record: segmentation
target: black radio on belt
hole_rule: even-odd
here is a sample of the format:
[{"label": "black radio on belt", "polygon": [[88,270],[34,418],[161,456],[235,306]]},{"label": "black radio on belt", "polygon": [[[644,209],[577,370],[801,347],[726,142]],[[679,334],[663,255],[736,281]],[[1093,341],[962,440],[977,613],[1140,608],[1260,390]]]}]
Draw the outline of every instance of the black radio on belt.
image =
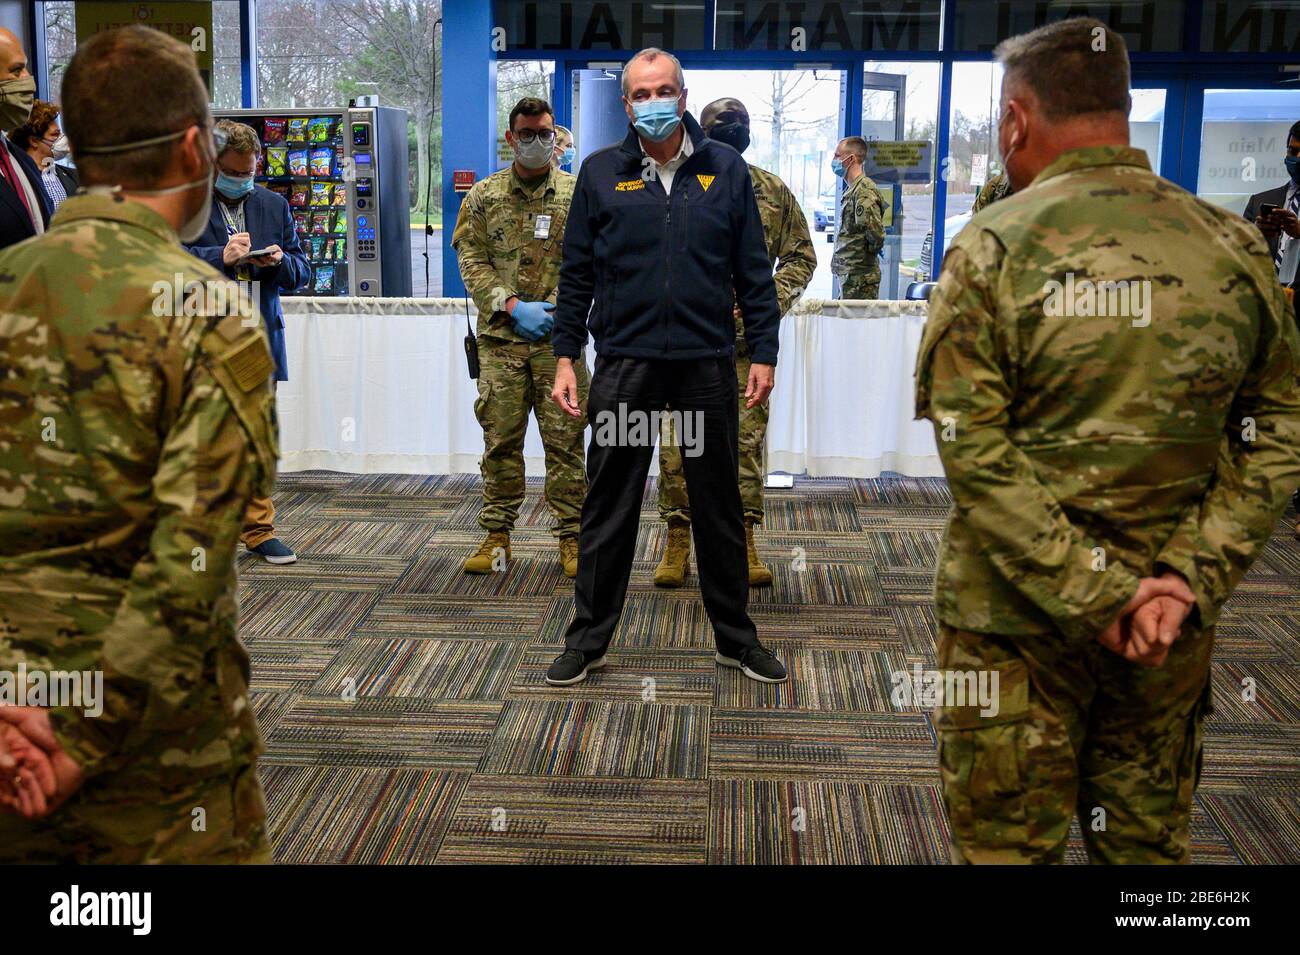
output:
[{"label": "black radio on belt", "polygon": [[468,308],[468,298],[466,297],[467,334],[464,340],[464,345],[470,378],[475,381],[479,378],[480,368],[476,336],[470,323]]}]

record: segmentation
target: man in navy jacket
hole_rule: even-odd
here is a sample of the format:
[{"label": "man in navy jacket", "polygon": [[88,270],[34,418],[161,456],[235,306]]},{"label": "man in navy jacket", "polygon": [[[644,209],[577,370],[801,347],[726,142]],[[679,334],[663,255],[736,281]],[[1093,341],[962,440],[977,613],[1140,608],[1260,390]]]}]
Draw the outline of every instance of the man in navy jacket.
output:
[{"label": "man in navy jacket", "polygon": [[[7,247],[44,232],[50,221],[51,211],[49,201],[41,181],[40,171],[25,151],[12,143],[7,136],[0,135],[0,214],[0,248]],[[26,55],[17,36],[7,29],[0,28],[0,85],[27,87],[26,97],[21,91],[0,92],[0,117],[6,121],[0,124],[0,130],[21,125],[30,113],[34,85],[27,67]]]},{"label": "man in navy jacket", "polygon": [[[287,380],[283,314],[279,291],[294,291],[310,283],[311,269],[296,232],[288,202],[278,194],[254,185],[253,179],[261,144],[254,129],[244,124],[221,119],[216,128],[226,136],[226,146],[217,159],[216,181],[208,226],[198,240],[186,249],[235,280],[257,281],[260,307],[275,363],[275,381]],[[245,546],[274,565],[295,562],[296,554],[274,535],[274,508],[270,498],[254,498],[247,510],[242,540]],[[268,255],[248,259],[248,252],[269,249]]]},{"label": "man in navy jacket", "polygon": [[686,108],[681,64],[668,53],[651,47],[633,56],[623,73],[624,105],[632,124],[624,141],[591,154],[581,166],[567,220],[552,342],[558,365],[552,397],[569,415],[580,415],[574,363],[585,347],[589,328],[595,339],[597,358],[588,398],[588,419],[594,431],[588,453],[588,492],[582,513],[574,619],[566,634],[566,650],[551,666],[545,679],[552,685],[572,685],[600,666],[623,607],[637,538],[641,499],[661,415],[670,406],[682,445],[684,471],[692,509],[702,597],[715,634],[717,662],[763,682],[784,682],[786,669],[759,641],[747,612],[748,578],[745,532],[738,483],[738,408],[734,350],[733,288],[753,361],[745,395],[750,407],[766,400],[773,387],[780,318],[772,272],[748,166],[735,149],[706,137]]}]

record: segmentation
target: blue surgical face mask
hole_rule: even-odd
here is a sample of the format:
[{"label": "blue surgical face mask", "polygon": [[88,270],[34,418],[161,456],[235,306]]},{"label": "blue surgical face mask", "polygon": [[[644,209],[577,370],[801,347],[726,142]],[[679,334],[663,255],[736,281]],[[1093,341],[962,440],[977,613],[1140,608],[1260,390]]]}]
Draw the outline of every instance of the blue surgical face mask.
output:
[{"label": "blue surgical face mask", "polygon": [[576,152],[574,147],[568,147],[562,153],[560,162],[562,166],[567,166],[571,165],[575,158]]},{"label": "blue surgical face mask", "polygon": [[1285,166],[1292,180],[1300,186],[1300,157],[1287,156],[1284,159]]},{"label": "blue surgical face mask", "polygon": [[681,117],[676,113],[680,97],[668,99],[657,99],[633,104],[634,126],[639,133],[654,142],[662,142],[670,136],[680,123]]},{"label": "blue surgical face mask", "polygon": [[831,163],[831,168],[832,172],[836,177],[841,178],[845,175],[845,169],[843,163],[839,158],[832,158]]},{"label": "blue surgical face mask", "polygon": [[238,177],[232,176],[220,171],[217,176],[215,187],[222,195],[229,199],[234,200],[242,199],[252,192],[254,187],[253,177]]}]

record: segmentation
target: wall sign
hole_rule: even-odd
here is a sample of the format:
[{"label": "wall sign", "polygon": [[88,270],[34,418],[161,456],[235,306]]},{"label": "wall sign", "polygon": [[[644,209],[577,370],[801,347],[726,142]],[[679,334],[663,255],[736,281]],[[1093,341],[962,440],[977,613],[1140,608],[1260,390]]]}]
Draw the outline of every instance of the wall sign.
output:
[{"label": "wall sign", "polygon": [[892,141],[870,140],[866,143],[867,154],[863,161],[863,170],[874,182],[907,183],[927,183],[931,182],[932,154],[932,145],[930,141]]},{"label": "wall sign", "polygon": [[213,50],[212,28],[213,16],[211,2],[118,2],[114,0],[76,0],[74,12],[77,45],[100,32],[128,25],[141,25],[161,30],[189,46],[194,52],[200,74],[210,95],[212,88]]}]

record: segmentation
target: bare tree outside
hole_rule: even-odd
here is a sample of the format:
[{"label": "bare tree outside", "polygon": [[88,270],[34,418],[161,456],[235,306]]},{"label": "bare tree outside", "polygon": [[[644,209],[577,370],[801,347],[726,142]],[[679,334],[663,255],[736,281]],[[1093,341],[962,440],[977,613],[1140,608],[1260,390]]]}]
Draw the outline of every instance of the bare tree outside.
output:
[{"label": "bare tree outside", "polygon": [[497,154],[501,169],[511,161],[509,148],[505,142],[504,134],[508,128],[509,113],[517,102],[524,97],[536,97],[551,102],[553,95],[554,61],[499,60],[497,64],[496,79],[496,128]]},{"label": "bare tree outside", "polygon": [[441,209],[441,133],[440,86],[441,2],[421,0],[260,0],[258,7],[259,100],[265,108],[341,107],[354,97],[376,94],[381,105],[400,107],[408,111],[410,185],[413,212],[424,212],[427,199],[432,214]]}]

